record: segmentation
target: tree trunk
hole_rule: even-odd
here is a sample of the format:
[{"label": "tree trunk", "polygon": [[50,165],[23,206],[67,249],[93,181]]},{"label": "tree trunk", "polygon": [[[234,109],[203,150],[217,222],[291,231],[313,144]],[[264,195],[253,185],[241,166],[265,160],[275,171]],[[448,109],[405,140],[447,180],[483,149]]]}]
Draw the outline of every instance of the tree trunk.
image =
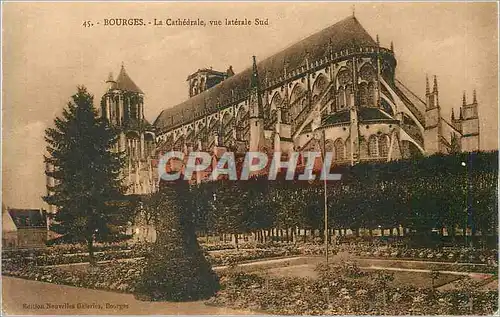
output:
[{"label": "tree trunk", "polygon": [[95,266],[97,264],[96,261],[94,254],[93,237],[91,237],[87,239],[87,245],[89,256],[89,263],[91,266]]},{"label": "tree trunk", "polygon": [[238,237],[239,234],[237,233],[235,233],[234,236],[235,237],[235,241],[236,249],[239,250]]},{"label": "tree trunk", "polygon": [[306,229],[302,229],[304,230],[303,235],[303,242],[306,243],[307,241],[307,233]]},{"label": "tree trunk", "polygon": [[451,227],[447,227],[448,234],[451,235],[452,238],[451,238],[453,242],[454,247],[455,246],[457,245],[456,232],[455,227],[453,224]]}]

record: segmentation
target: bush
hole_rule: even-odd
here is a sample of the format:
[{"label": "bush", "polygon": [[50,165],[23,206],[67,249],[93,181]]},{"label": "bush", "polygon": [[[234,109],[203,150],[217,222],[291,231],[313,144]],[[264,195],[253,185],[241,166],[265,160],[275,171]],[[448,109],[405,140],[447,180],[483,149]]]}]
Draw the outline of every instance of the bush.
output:
[{"label": "bush", "polygon": [[194,224],[190,207],[192,202],[186,182],[182,181],[178,183],[161,189],[159,193],[155,212],[158,213],[157,239],[146,259],[146,264],[141,277],[136,285],[136,298],[143,300],[165,300],[176,301],[206,299],[214,295],[220,288],[219,281],[202,251],[196,237]]}]

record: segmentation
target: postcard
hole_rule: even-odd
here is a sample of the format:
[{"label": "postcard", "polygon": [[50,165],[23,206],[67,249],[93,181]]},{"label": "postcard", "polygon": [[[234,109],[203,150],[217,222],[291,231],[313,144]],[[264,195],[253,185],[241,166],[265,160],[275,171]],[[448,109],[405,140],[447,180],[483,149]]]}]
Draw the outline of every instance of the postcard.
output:
[{"label": "postcard", "polygon": [[8,2],[2,3],[2,314],[9,315],[489,315],[498,312],[498,6],[497,2],[121,2]]}]

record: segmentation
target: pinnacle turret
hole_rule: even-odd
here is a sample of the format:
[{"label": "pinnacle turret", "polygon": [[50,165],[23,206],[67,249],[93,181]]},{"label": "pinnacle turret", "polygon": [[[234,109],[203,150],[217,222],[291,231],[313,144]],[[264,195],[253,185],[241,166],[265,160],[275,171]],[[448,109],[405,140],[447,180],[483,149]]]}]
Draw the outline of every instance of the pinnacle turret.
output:
[{"label": "pinnacle turret", "polygon": [[430,88],[428,76],[426,74],[426,95],[430,94]]},{"label": "pinnacle turret", "polygon": [[256,60],[256,56],[254,54],[253,59],[253,65],[251,83],[251,87],[254,88],[258,88],[259,86],[259,78],[257,64]]}]

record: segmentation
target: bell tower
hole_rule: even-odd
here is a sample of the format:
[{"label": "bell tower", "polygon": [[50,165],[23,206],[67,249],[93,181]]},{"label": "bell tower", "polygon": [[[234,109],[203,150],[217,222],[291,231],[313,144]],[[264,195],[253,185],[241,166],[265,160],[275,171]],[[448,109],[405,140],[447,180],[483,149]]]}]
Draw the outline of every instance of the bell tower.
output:
[{"label": "bell tower", "polygon": [[127,161],[123,170],[124,178],[129,194],[142,194],[151,192],[155,190],[155,184],[152,176],[151,159],[154,154],[155,148],[155,136],[153,128],[146,120],[144,114],[144,93],[134,82],[127,73],[123,64],[122,64],[119,75],[114,80],[111,72],[106,80],[107,90],[101,100],[101,115],[108,120],[111,125],[119,130],[119,139],[114,150],[126,153]]}]

